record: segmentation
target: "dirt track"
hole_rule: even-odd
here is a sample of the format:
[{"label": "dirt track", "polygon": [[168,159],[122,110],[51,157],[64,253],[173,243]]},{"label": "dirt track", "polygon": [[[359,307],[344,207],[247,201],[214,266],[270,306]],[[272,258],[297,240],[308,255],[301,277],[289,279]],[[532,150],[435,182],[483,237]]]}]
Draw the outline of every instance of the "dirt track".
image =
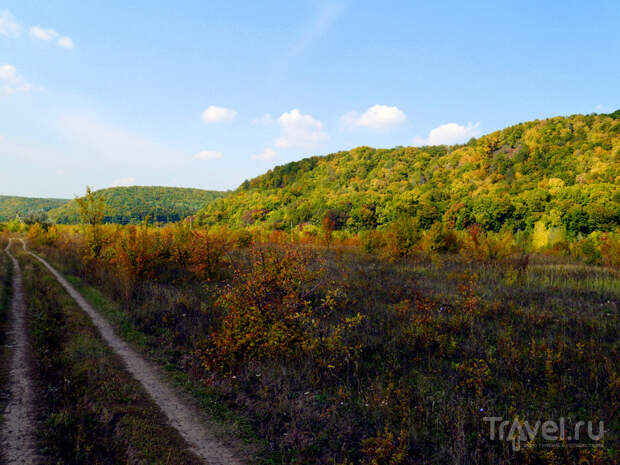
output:
[{"label": "dirt track", "polygon": [[[107,322],[82,296],[64,277],[43,259],[34,253],[29,252],[47,268],[77,303],[89,316],[105,341],[122,359],[128,370],[143,386],[153,400],[166,415],[170,423],[188,443],[192,451],[211,465],[234,465],[242,463],[229,448],[221,444],[201,421],[198,412],[181,400],[177,394],[163,381],[156,368],[148,362],[115,334],[112,328]],[[24,241],[22,241],[23,247],[27,251]]]},{"label": "dirt track", "polygon": [[36,416],[31,371],[27,358],[29,352],[28,331],[26,319],[26,307],[24,301],[21,270],[17,261],[10,252],[11,239],[5,250],[12,260],[13,266],[13,292],[10,317],[11,323],[9,334],[9,342],[12,352],[9,375],[9,389],[10,397],[4,413],[3,422],[0,428],[0,452],[8,465],[33,465],[40,462],[37,451],[35,439],[36,423]]}]

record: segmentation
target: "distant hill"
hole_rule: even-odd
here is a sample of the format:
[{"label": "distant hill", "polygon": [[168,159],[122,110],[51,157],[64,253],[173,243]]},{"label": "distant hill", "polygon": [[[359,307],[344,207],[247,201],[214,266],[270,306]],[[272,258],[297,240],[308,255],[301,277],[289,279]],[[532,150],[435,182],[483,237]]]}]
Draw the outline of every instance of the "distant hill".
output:
[{"label": "distant hill", "polygon": [[0,222],[11,220],[17,216],[18,214],[21,218],[31,212],[38,211],[47,211],[60,206],[70,201],[67,199],[43,198],[33,198],[13,196],[6,196],[0,195]]},{"label": "distant hill", "polygon": [[318,226],[327,215],[336,228],[357,231],[385,226],[404,217],[414,218],[422,229],[440,221],[448,227],[461,228],[477,223],[488,230],[527,229],[540,220],[555,226],[563,225],[573,234],[617,228],[620,222],[620,111],[607,115],[577,115],[526,122],[474,139],[463,145],[448,146],[400,147],[385,149],[362,147],[321,157],[317,156],[277,167],[263,175],[245,182],[234,192],[205,206],[198,214],[199,221],[207,225],[223,223],[238,227],[259,222],[276,229],[310,222]]},{"label": "distant hill", "polygon": [[[155,222],[175,222],[193,215],[202,207],[227,193],[189,188],[142,186],[133,186],[131,187],[118,187],[103,189],[96,192],[103,196],[107,205],[104,221],[110,223],[126,224],[131,223],[138,223],[148,216]],[[49,212],[51,219],[57,223],[70,224],[79,222],[79,216],[76,202],[73,200]]]}]

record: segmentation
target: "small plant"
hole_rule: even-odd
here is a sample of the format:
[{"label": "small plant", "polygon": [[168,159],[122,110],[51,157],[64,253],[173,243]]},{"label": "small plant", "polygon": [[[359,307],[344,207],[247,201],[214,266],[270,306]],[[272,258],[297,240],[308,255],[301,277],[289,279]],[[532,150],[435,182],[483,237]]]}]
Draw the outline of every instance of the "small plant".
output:
[{"label": "small plant", "polygon": [[365,456],[364,463],[370,465],[400,465],[406,463],[408,448],[408,437],[406,429],[402,429],[397,436],[386,426],[383,432],[381,432],[374,437],[362,440],[362,451]]}]

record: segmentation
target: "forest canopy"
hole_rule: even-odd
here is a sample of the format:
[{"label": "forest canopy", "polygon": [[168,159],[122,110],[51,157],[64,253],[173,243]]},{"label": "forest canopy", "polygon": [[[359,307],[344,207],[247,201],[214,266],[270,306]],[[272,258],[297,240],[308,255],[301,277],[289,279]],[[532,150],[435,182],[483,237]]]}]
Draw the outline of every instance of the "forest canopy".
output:
[{"label": "forest canopy", "polygon": [[413,147],[399,147],[388,149],[361,147],[320,157],[316,156],[276,167],[263,175],[245,182],[232,194],[209,203],[198,213],[199,221],[206,225],[226,224],[233,227],[261,224],[274,229],[283,229],[295,225],[313,224],[319,227],[326,217],[334,229],[356,232],[383,227],[405,218],[413,218],[420,229],[427,229],[436,222],[460,230],[476,224],[490,231],[532,229],[539,221],[550,227],[564,227],[570,235],[587,234],[595,230],[613,230],[620,224],[620,111],[607,115],[575,115],[521,123],[470,141],[465,145]]},{"label": "forest canopy", "polygon": [[69,199],[38,198],[33,198],[13,196],[8,196],[0,195],[0,222],[10,220],[18,216],[23,217],[30,213],[35,212],[48,211],[69,202]]},{"label": "forest canopy", "polygon": [[[152,221],[162,223],[179,221],[191,216],[204,205],[225,194],[224,192],[211,191],[189,188],[145,186],[133,186],[129,187],[117,187],[99,190],[95,193],[105,201],[105,208],[103,222],[123,224],[140,223],[147,217]],[[51,219],[60,224],[71,224],[79,222],[80,217],[77,201],[73,200],[60,207],[49,212]]]}]

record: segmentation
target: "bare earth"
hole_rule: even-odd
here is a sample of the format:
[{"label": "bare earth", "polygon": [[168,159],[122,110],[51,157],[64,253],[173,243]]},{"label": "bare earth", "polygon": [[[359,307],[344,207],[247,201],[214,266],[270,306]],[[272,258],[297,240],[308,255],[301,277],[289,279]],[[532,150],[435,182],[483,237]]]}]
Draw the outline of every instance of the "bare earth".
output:
[{"label": "bare earth", "polygon": [[[190,449],[209,464],[214,465],[241,465],[241,460],[228,448],[215,438],[211,431],[201,422],[199,414],[191,407],[181,400],[174,390],[163,381],[156,368],[135,351],[115,334],[112,328],[107,322],[82,296],[65,278],[42,258],[33,253],[29,252],[47,268],[78,304],[89,316],[105,341],[121,358],[129,371],[143,386],[153,400],[166,415],[170,423],[190,445]],[[22,241],[25,251],[27,245]]]},{"label": "bare earth", "polygon": [[36,423],[36,415],[31,370],[27,362],[27,355],[29,351],[28,332],[26,320],[26,307],[24,301],[21,270],[17,261],[10,252],[11,240],[5,250],[13,262],[13,293],[11,309],[11,326],[9,334],[9,343],[12,348],[12,355],[9,376],[9,387],[10,397],[4,413],[4,420],[0,428],[0,452],[8,465],[26,464],[33,465],[41,462],[37,452],[35,439]]}]

